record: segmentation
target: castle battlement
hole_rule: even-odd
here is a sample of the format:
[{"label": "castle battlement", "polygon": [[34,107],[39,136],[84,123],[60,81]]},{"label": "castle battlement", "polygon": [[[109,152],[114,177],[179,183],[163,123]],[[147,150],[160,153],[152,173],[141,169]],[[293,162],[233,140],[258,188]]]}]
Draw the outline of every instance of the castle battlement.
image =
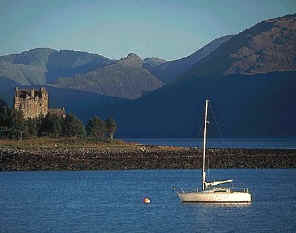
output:
[{"label": "castle battlement", "polygon": [[38,90],[34,89],[20,89],[16,87],[15,91],[14,102],[14,109],[23,112],[24,119],[30,119],[28,118],[34,119],[40,117],[45,117],[48,113],[48,94],[45,88],[43,88],[43,87]]}]

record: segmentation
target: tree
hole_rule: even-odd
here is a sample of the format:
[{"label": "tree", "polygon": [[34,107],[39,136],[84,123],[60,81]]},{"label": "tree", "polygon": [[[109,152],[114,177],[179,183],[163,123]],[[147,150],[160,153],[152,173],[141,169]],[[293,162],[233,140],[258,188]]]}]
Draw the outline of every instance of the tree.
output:
[{"label": "tree", "polygon": [[11,127],[12,123],[11,121],[12,119],[12,112],[11,110],[4,101],[0,99],[0,127]]},{"label": "tree", "polygon": [[25,129],[25,121],[22,112],[17,110],[11,109],[8,106],[4,101],[0,99],[0,127],[7,128],[7,135],[11,138],[17,138],[22,137],[23,133]]},{"label": "tree", "polygon": [[110,140],[113,140],[114,134],[117,128],[117,125],[115,121],[110,117],[105,121],[106,131],[107,135],[108,134]]},{"label": "tree", "polygon": [[90,136],[96,137],[98,140],[98,138],[102,138],[104,137],[105,129],[105,122],[98,117],[96,116],[93,117],[93,118],[89,120],[86,126],[87,135]]},{"label": "tree", "polygon": [[0,101],[0,108],[7,107],[8,107],[7,103],[3,100],[1,98]]},{"label": "tree", "polygon": [[25,121],[24,130],[24,135],[25,137],[36,136],[38,135],[39,128],[40,128],[38,123],[38,119],[29,119]]},{"label": "tree", "polygon": [[47,116],[46,117],[42,119],[40,128],[39,133],[39,135],[46,135],[56,137],[61,136],[63,132],[63,119],[55,115],[51,114],[47,114]]},{"label": "tree", "polygon": [[67,115],[64,121],[63,134],[65,136],[71,137],[78,136],[85,136],[86,133],[85,130],[84,126],[80,119],[78,119],[75,115],[71,114],[67,114]]},{"label": "tree", "polygon": [[6,137],[10,134],[7,133],[9,132],[8,127],[11,120],[10,117],[11,115],[11,111],[7,105],[4,101],[0,99],[0,137]]},{"label": "tree", "polygon": [[12,138],[18,138],[22,137],[25,127],[25,121],[23,115],[24,114],[20,111],[16,110],[12,109],[14,110],[10,110],[8,124],[8,128],[10,129],[9,136]]}]

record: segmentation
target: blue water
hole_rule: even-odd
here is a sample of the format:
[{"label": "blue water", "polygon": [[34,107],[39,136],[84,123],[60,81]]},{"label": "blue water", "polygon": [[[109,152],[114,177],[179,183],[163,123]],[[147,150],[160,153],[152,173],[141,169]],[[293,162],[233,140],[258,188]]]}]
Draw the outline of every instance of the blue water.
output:
[{"label": "blue water", "polygon": [[[275,149],[296,149],[296,138],[208,138],[207,141],[207,147],[218,148],[242,148]],[[172,146],[193,147],[202,147],[202,138],[128,138],[124,141],[136,142],[147,145],[165,145]]]},{"label": "blue water", "polygon": [[[172,233],[177,232],[236,232],[240,233],[249,232],[266,232],[291,233],[296,232],[296,169],[219,169],[210,171],[210,176],[222,178],[233,178],[236,186],[242,183],[250,189],[253,194],[254,201],[249,205],[185,204],[181,204],[171,186],[182,187],[187,190],[195,188],[200,182],[200,170],[141,170],[119,171],[86,171],[72,172],[68,171],[50,172],[0,172],[0,233],[44,233],[49,232],[60,233],[129,232],[127,233],[137,232]],[[142,202],[145,197],[151,198],[151,204],[147,205]]]}]

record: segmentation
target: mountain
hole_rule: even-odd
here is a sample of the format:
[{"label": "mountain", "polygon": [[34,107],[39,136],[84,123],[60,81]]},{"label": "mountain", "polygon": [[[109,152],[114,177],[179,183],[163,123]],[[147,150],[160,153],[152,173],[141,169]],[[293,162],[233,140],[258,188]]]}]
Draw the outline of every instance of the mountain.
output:
[{"label": "mountain", "polygon": [[159,58],[154,57],[150,58],[145,58],[143,62],[144,62],[143,67],[149,70],[149,71],[158,66],[162,64],[167,62],[166,60]]},{"label": "mountain", "polygon": [[135,54],[129,54],[127,57],[120,60],[113,60],[100,55],[77,51],[67,50],[56,50],[48,48],[37,48],[17,54],[13,54],[4,56],[0,56],[0,85],[4,85],[8,82],[12,85],[16,86],[45,85],[53,84],[57,87],[70,88],[98,93],[104,95],[132,99],[138,98],[146,94],[159,88],[164,84],[161,80],[165,82],[173,82],[176,78],[176,76],[189,70],[193,64],[209,54],[221,44],[227,40],[230,36],[227,36],[216,40],[188,57],[179,60],[168,62],[162,59],[153,57],[142,59]]},{"label": "mountain", "polygon": [[[296,126],[295,122],[296,110],[293,106],[296,95],[296,47],[296,14],[264,21],[234,36],[220,46],[209,55],[192,66],[192,69],[184,74],[175,82],[165,86],[145,96],[130,103],[117,105],[103,109],[103,113],[114,116],[119,126],[118,131],[118,136],[127,137],[191,137],[201,136],[204,102],[206,98],[210,99],[217,117],[211,120],[212,124],[218,121],[223,137],[287,137],[296,136]],[[210,136],[218,136],[219,132],[210,132]]]},{"label": "mountain", "polygon": [[244,31],[233,37],[214,51],[202,61],[194,65],[191,71],[192,75],[204,76],[227,75],[240,74],[249,75],[280,71],[296,71],[296,42],[296,14],[273,19],[266,20]]},{"label": "mountain", "polygon": [[81,90],[98,93],[103,95],[124,98],[131,99],[135,99],[139,97],[148,92],[150,92],[161,87],[162,83],[147,70],[143,68],[143,61],[140,57],[135,54],[131,53],[125,58],[123,58],[113,64],[102,67],[100,67],[93,71],[84,74],[76,75],[72,78],[68,78],[58,79],[54,86],[58,87],[69,88]]},{"label": "mountain", "polygon": [[274,72],[276,73],[261,74],[249,76],[243,75],[237,75],[213,78],[204,80],[198,79],[183,82],[178,85],[171,86],[167,86],[135,101],[130,103],[110,106],[106,106],[100,113],[112,116],[117,122],[119,126],[117,136],[124,137],[202,137],[202,131],[204,104],[205,99],[209,98],[214,109],[215,119],[210,119],[211,125],[218,123],[218,131],[212,130],[209,134],[210,137],[241,137],[285,137],[296,136],[296,125],[294,119],[296,115],[296,109],[292,107],[296,94],[295,90],[296,80],[295,78],[296,72]]},{"label": "mountain", "polygon": [[2,83],[3,79],[8,79],[18,84],[18,85],[22,84],[23,85],[42,85],[46,83],[46,71],[43,67],[31,65],[18,64],[14,64],[3,61],[0,60],[0,84]]},{"label": "mountain", "polygon": [[112,64],[114,61],[99,55],[76,51],[64,50],[59,51],[46,48],[37,48],[17,54],[13,54],[4,56],[0,56],[0,78],[4,78],[9,79],[15,82],[19,85],[44,85],[55,81],[59,77],[63,77],[65,76],[70,77],[76,74],[88,72],[102,66]]},{"label": "mountain", "polygon": [[0,56],[0,61],[12,64],[19,64],[37,66],[46,69],[46,68],[50,54],[57,52],[56,50],[47,48],[38,48],[23,52],[19,54],[13,54],[4,56]]},{"label": "mountain", "polygon": [[55,82],[58,78],[65,77],[72,77],[78,74],[83,74],[114,63],[115,61],[107,58],[100,55],[77,51],[65,50],[61,50],[54,53],[50,54],[48,58],[47,69],[48,70],[47,77],[47,83],[51,83]]},{"label": "mountain", "polygon": [[[50,50],[29,51],[25,57],[31,54],[26,62],[14,55],[0,57],[0,98],[6,97],[8,88],[12,88],[22,82],[36,85],[44,82],[51,83],[51,93],[53,104],[57,106],[66,106],[67,112],[73,112],[85,120],[91,115],[97,114],[103,118],[110,116],[115,119],[118,125],[117,136],[126,137],[192,137],[201,136],[204,102],[207,97],[211,100],[210,116],[214,112],[215,118],[210,119],[210,127],[218,122],[220,130],[215,131],[209,127],[209,136],[215,137],[220,135],[221,130],[223,137],[296,137],[296,132],[294,100],[296,99],[296,14],[282,17],[263,21],[240,33],[220,41],[213,49],[205,50],[205,56],[196,60],[192,59],[193,55],[175,63],[176,67],[175,72],[180,72],[175,77],[173,72],[162,80],[170,83],[164,85],[156,78],[159,67],[174,63],[154,60],[143,60],[135,54],[129,54],[126,58],[116,61],[95,56],[84,62],[80,62],[75,52],[67,52],[67,60],[55,61],[59,57],[60,51]],[[97,93],[128,98],[136,100],[125,100],[103,96]],[[28,74],[35,69],[44,76],[33,77]],[[186,69],[182,70],[182,63],[185,59]],[[53,83],[61,88],[52,87]],[[160,87],[153,89],[153,85]],[[58,78],[60,74],[64,78]]]},{"label": "mountain", "polygon": [[[100,95],[101,94],[87,92],[79,90],[57,88],[50,86],[45,86],[48,92],[49,96],[49,108],[60,107],[64,107],[68,113],[73,113],[77,116],[86,124],[88,120],[96,114],[98,110],[103,109],[105,105],[121,104],[130,102],[129,100],[112,97]],[[102,114],[98,115],[104,119],[107,119],[110,115]]]},{"label": "mountain", "polygon": [[191,69],[192,66],[200,61],[209,55],[221,45],[226,42],[234,36],[231,35],[227,35],[229,36],[224,36],[214,40],[194,53],[187,57],[173,61],[163,62],[156,66],[154,62],[152,66],[146,66],[147,69],[158,78],[165,83],[171,83],[175,81],[176,81],[177,77],[181,75],[187,71]]},{"label": "mountain", "polygon": [[[43,86],[29,86],[38,89],[41,87],[45,87],[48,92],[49,96],[49,107],[52,108],[61,107],[65,107],[66,113],[73,113],[81,119],[85,123],[99,111],[106,105],[110,106],[113,104],[125,103],[129,102],[129,100],[112,97],[105,96],[94,93],[87,92],[78,90],[69,89],[57,88],[50,86]],[[13,106],[14,92],[14,86],[0,86],[0,100],[4,100],[10,107]],[[106,120],[110,115],[102,114],[100,116],[101,117]],[[28,88],[28,86],[21,86],[20,88]]]},{"label": "mountain", "polygon": [[58,87],[75,89],[93,92],[108,96],[119,97],[131,99],[137,98],[162,86],[162,83],[145,68],[147,64],[151,65],[159,63],[160,59],[149,59],[144,61],[135,54],[129,54],[127,57],[117,61],[109,59],[100,55],[77,51],[63,50],[59,51],[45,48],[38,48],[17,54],[13,54],[4,56],[0,56],[0,85],[6,85],[8,81],[11,85],[18,86],[25,85],[29,86],[36,85],[43,85],[54,84]]}]

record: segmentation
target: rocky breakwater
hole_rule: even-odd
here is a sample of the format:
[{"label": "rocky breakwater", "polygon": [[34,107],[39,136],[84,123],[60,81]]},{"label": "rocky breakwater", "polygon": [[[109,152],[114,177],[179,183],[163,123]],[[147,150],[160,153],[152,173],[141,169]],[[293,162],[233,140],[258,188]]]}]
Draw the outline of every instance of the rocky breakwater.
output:
[{"label": "rocky breakwater", "polygon": [[[202,154],[202,150],[195,148],[176,148],[152,146],[139,146],[132,149],[127,148],[119,149],[108,148],[103,150],[96,148],[81,148],[77,149],[69,148],[52,148],[44,150],[35,151],[13,148],[0,148],[0,171],[14,171],[37,170],[107,170],[130,169],[192,169],[201,168]],[[296,168],[296,150],[237,149],[230,150],[218,149],[209,149],[207,153],[209,160],[209,166],[212,168]]]}]

